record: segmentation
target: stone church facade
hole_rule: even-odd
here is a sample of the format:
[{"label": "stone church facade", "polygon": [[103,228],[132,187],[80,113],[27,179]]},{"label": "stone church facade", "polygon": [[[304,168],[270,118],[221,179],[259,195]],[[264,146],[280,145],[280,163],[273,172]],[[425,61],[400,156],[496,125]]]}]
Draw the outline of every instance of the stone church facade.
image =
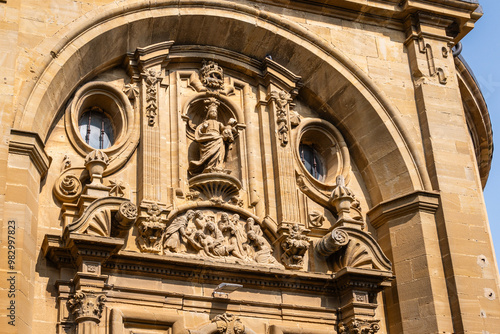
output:
[{"label": "stone church facade", "polygon": [[0,63],[3,71],[0,93],[0,188],[2,312],[0,332],[11,333],[147,334],[214,333],[282,334],[469,333],[500,333],[498,274],[482,192],[488,176],[493,149],[490,116],[476,81],[459,53],[459,43],[481,16],[480,6],[474,0],[335,0],[313,1],[178,0],[20,1],[0,0]]}]

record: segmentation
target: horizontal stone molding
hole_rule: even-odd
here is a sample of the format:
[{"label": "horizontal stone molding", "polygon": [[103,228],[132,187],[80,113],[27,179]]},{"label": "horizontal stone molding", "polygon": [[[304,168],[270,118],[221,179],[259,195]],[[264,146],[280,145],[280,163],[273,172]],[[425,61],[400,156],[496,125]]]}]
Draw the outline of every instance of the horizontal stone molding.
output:
[{"label": "horizontal stone molding", "polygon": [[111,309],[109,325],[109,334],[120,334],[125,333],[125,322],[140,322],[149,324],[170,326],[172,330],[172,334],[186,334],[189,332],[185,329],[183,316],[166,313],[164,309],[145,308],[143,307],[125,307],[115,307]]},{"label": "horizontal stone molding", "polygon": [[[269,333],[272,334],[301,334],[305,333],[304,329],[302,328],[290,327],[286,327],[274,325],[272,325],[271,324]],[[308,328],[307,331],[308,334],[328,334],[337,333],[333,330],[317,330]]]},{"label": "horizontal stone molding", "polygon": [[45,146],[37,133],[15,129],[11,129],[11,132],[9,140],[9,154],[26,155],[30,157],[30,159],[42,177],[46,174],[51,162],[51,158],[46,153],[44,149]]},{"label": "horizontal stone molding", "polygon": [[440,196],[438,192],[417,191],[386,201],[382,202],[370,210],[367,214],[373,227],[378,228],[392,219],[395,219],[411,213],[421,211],[433,214],[436,212],[439,206]]}]

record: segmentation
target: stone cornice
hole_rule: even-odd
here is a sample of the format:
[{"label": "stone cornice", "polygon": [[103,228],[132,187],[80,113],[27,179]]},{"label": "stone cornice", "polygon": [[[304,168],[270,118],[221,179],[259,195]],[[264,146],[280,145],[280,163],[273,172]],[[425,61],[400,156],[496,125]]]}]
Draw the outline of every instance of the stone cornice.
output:
[{"label": "stone cornice", "polygon": [[116,243],[117,238],[108,238],[86,235],[76,238],[82,242],[65,243],[62,238],[58,236],[46,235],[42,247],[43,254],[57,266],[62,267],[75,268],[75,263],[82,263],[82,257],[102,262],[102,274],[111,273],[120,273],[134,275],[186,280],[201,283],[217,284],[222,281],[241,284],[247,287],[286,290],[298,290],[316,294],[334,293],[339,290],[346,289],[345,277],[350,276],[349,285],[380,291],[393,276],[391,271],[360,268],[345,268],[336,273],[321,273],[286,270],[270,266],[255,265],[232,263],[223,263],[201,259],[195,256],[163,255],[125,251],[103,249],[103,242],[110,245]]},{"label": "stone cornice", "polygon": [[439,206],[440,195],[436,192],[418,191],[404,195],[400,197],[385,201],[372,208],[367,214],[373,227],[378,228],[392,219],[396,219],[402,216],[415,212],[421,211],[434,214]]},{"label": "stone cornice", "polygon": [[348,20],[353,20],[365,23],[385,26],[390,28],[399,29],[408,16],[422,12],[443,18],[447,18],[453,21],[456,25],[457,30],[453,37],[455,43],[461,39],[473,28],[474,24],[483,14],[478,10],[480,8],[478,3],[474,1],[452,0],[342,0],[311,1],[299,0],[288,1],[280,0],[276,1],[268,0],[262,2],[294,9],[336,17]]},{"label": "stone cornice", "polygon": [[21,130],[11,129],[11,132],[9,140],[9,154],[28,155],[42,177],[46,174],[50,165],[51,159],[46,153],[44,149],[44,144],[37,133]]}]

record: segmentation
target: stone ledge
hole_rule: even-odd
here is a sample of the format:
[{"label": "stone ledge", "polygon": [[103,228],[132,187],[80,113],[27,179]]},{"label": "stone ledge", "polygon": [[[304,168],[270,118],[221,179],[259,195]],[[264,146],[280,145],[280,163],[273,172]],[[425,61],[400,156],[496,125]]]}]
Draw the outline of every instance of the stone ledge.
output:
[{"label": "stone ledge", "polygon": [[28,155],[42,177],[46,174],[51,162],[51,158],[45,153],[44,144],[37,133],[21,130],[11,129],[11,132],[9,140],[9,154]]},{"label": "stone ledge", "polygon": [[382,202],[370,210],[367,214],[373,227],[378,228],[380,227],[390,220],[395,219],[414,212],[421,211],[433,214],[435,213],[439,206],[440,194],[436,192],[420,191],[415,191],[417,192],[410,193],[397,198]]}]

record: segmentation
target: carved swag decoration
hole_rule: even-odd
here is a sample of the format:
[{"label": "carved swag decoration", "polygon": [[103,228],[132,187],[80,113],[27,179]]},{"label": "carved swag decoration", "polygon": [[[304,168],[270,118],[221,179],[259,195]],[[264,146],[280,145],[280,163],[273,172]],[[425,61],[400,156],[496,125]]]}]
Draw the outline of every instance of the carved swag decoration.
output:
[{"label": "carved swag decoration", "polygon": [[[273,250],[270,244],[264,236],[260,227],[253,218],[249,218],[244,222],[237,213],[230,216],[227,212],[215,212],[207,210],[190,211],[178,216],[166,227],[160,221],[158,215],[151,211],[150,219],[145,221],[139,225],[140,245],[141,252],[151,252],[167,254],[182,254],[222,261],[236,263],[253,263],[274,266],[281,268],[283,267],[273,256]],[[155,228],[145,227],[151,225]]]}]

